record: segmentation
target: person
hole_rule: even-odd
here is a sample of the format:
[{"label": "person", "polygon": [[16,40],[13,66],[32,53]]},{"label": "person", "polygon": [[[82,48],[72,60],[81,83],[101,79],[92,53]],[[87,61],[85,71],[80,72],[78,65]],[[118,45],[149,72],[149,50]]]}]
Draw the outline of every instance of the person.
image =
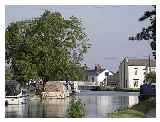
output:
[{"label": "person", "polygon": [[68,87],[69,83],[67,79],[66,82],[66,87],[68,91]]},{"label": "person", "polygon": [[29,85],[31,85],[32,81],[32,79],[29,80]]}]

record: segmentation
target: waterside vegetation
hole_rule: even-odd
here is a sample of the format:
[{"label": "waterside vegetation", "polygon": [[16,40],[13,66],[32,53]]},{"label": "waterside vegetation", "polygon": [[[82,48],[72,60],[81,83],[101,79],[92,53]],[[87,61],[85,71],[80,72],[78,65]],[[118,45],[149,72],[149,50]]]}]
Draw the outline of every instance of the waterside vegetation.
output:
[{"label": "waterside vegetation", "polygon": [[85,104],[82,103],[81,99],[72,99],[70,103],[70,105],[67,111],[68,116],[72,118],[81,118],[85,116]]}]

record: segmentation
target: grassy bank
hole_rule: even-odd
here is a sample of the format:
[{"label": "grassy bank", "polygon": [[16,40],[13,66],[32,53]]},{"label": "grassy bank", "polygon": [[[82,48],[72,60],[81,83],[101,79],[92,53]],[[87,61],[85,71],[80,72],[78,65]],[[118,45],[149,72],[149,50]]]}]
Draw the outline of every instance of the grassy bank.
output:
[{"label": "grassy bank", "polygon": [[143,116],[145,115],[141,112],[131,109],[122,109],[124,110],[119,110],[116,112],[112,112],[114,113],[109,114],[109,117],[114,118],[138,118],[136,117],[141,118],[145,117]]},{"label": "grassy bank", "polygon": [[112,118],[135,118],[133,117],[138,118],[142,118],[146,117],[146,114],[151,110],[156,108],[156,99],[154,98],[150,98],[144,101],[142,101],[130,108],[126,108],[120,109],[112,113],[109,113],[108,116]]},{"label": "grassy bank", "polygon": [[129,92],[139,92],[139,89],[127,88],[117,88],[105,86],[98,86],[93,90],[96,91],[116,91]]}]

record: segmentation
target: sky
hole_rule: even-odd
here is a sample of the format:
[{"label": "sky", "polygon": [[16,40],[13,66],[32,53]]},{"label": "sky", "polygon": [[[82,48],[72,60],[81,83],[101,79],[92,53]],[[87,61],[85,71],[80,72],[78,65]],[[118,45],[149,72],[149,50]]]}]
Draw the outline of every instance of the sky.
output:
[{"label": "sky", "polygon": [[81,19],[82,21],[83,27],[86,27],[85,31],[88,35],[89,41],[92,45],[85,56],[83,62],[81,63],[86,64],[92,68],[97,64],[101,65],[105,68],[114,72],[118,70],[119,65],[122,58],[123,57],[147,58],[148,56],[152,54],[149,41],[132,41],[128,40],[128,36],[134,35],[142,30],[148,23],[147,21],[139,22],[138,20],[144,13],[144,11],[151,10],[154,8],[152,6],[144,5],[145,6],[140,5],[136,6],[112,6],[108,5],[102,6],[85,6],[66,6],[68,5],[60,6],[56,5],[52,6],[40,6],[36,5],[30,6],[15,5],[6,6],[5,13],[5,25],[6,27],[12,22],[35,18],[40,16],[45,10],[55,11],[59,12],[66,18],[67,18],[73,15]]}]

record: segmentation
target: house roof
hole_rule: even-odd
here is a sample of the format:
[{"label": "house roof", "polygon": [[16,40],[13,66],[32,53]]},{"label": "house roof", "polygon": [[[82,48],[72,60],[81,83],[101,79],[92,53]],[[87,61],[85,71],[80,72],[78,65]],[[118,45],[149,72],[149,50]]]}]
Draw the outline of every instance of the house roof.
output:
[{"label": "house roof", "polygon": [[[128,66],[149,66],[149,60],[147,59],[128,59]],[[156,65],[156,61],[154,60],[150,60],[150,65],[151,67],[155,67]]]},{"label": "house roof", "polygon": [[113,73],[106,69],[102,69],[98,71],[97,71],[94,69],[90,70],[86,70],[87,74],[93,76],[97,76],[101,73],[105,71],[105,72],[109,72],[109,75],[113,75]]}]

